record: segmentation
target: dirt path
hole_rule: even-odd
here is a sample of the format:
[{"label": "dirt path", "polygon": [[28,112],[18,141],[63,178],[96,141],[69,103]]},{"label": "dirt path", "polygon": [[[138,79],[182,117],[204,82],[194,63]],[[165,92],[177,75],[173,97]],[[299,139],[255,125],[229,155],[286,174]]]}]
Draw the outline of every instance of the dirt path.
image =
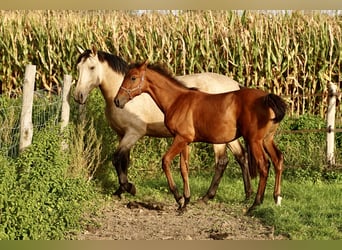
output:
[{"label": "dirt path", "polygon": [[267,240],[274,239],[287,239],[282,236],[275,236],[273,227],[265,226],[258,219],[243,215],[242,206],[228,206],[227,204],[211,203],[207,205],[202,205],[191,203],[185,213],[181,214],[177,211],[174,203],[166,204],[130,202],[126,200],[113,200],[95,217],[89,218],[89,223],[86,230],[76,237],[80,240],[150,240],[154,239],[163,240],[214,240],[237,239],[263,239]]}]

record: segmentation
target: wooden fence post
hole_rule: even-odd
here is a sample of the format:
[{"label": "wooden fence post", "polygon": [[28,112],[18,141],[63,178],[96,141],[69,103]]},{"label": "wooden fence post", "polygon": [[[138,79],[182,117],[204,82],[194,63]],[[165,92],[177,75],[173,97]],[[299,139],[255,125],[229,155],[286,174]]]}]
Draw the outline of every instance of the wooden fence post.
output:
[{"label": "wooden fence post", "polygon": [[327,156],[326,154],[328,165],[330,166],[335,164],[334,148],[335,146],[335,130],[334,132],[335,127],[335,123],[336,105],[336,92],[337,86],[333,83],[329,83],[328,86],[328,92],[329,90],[328,99],[327,122]]},{"label": "wooden fence post", "polygon": [[72,81],[72,77],[73,76],[65,74],[67,75],[64,75],[63,85],[62,96],[62,102],[61,121],[61,128],[62,130],[67,126],[69,122],[70,112],[70,103],[69,105],[70,90]]},{"label": "wooden fence post", "polygon": [[27,65],[25,69],[25,74],[23,88],[23,99],[21,115],[20,120],[20,135],[19,148],[19,152],[21,152],[32,143],[33,132],[32,115],[32,111],[34,91],[36,69],[36,65]]}]

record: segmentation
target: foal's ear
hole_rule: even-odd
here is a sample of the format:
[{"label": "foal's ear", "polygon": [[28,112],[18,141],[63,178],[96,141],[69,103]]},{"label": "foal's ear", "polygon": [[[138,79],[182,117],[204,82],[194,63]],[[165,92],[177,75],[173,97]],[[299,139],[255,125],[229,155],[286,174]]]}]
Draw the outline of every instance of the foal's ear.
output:
[{"label": "foal's ear", "polygon": [[97,55],[97,50],[95,46],[96,45],[92,45],[92,53],[93,55]]},{"label": "foal's ear", "polygon": [[141,67],[140,68],[145,71],[149,62],[147,58],[142,65],[141,63]]}]

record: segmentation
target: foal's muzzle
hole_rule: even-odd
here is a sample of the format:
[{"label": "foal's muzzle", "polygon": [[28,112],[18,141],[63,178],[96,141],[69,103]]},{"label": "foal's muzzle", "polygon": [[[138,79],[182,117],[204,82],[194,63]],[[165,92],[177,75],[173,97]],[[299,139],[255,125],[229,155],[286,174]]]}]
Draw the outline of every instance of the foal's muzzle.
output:
[{"label": "foal's muzzle", "polygon": [[124,106],[126,102],[127,101],[120,101],[120,98],[116,97],[114,100],[114,105],[115,103],[116,107],[121,108],[121,109],[125,107]]}]

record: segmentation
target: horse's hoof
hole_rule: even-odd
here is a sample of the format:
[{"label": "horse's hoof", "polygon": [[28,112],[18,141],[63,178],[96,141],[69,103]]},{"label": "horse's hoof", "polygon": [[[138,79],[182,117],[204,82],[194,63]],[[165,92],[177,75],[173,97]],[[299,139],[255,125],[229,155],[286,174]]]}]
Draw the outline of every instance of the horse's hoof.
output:
[{"label": "horse's hoof", "polygon": [[245,201],[249,201],[253,195],[253,191],[246,193],[245,200]]},{"label": "horse's hoof", "polygon": [[135,196],[136,194],[136,189],[134,184],[130,183],[129,184],[130,188],[128,192],[132,195]]},{"label": "horse's hoof", "polygon": [[208,203],[209,202],[203,199],[198,199],[197,202],[198,205],[203,206],[207,205]]},{"label": "horse's hoof", "polygon": [[203,197],[199,199],[197,203],[200,204],[207,205],[210,199],[206,194],[204,197],[203,195]]},{"label": "horse's hoof", "polygon": [[118,197],[120,200],[122,198],[121,195],[123,192],[121,188],[119,188],[114,192],[113,196]]}]

